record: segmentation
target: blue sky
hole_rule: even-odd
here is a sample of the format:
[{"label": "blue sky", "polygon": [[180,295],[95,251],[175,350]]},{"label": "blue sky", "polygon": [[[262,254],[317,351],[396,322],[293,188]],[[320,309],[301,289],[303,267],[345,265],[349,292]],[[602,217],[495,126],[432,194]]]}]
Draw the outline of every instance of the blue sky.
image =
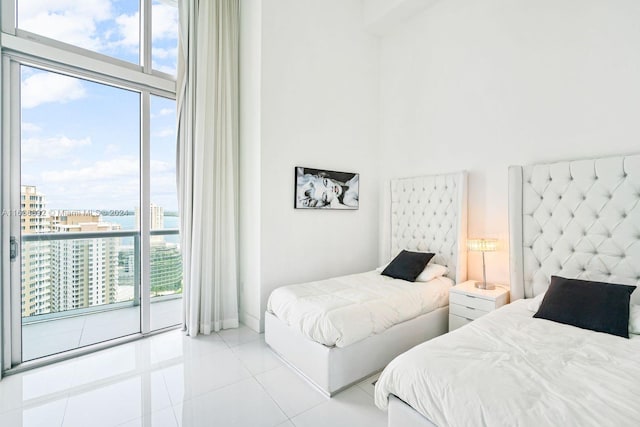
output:
[{"label": "blue sky", "polygon": [[[139,0],[18,0],[18,27],[25,30],[131,62],[139,64]],[[178,19],[177,0],[152,0],[152,64],[154,69],[174,75],[176,67]]]},{"label": "blue sky", "polygon": [[[139,204],[139,171],[140,97],[138,93],[22,66],[22,185],[35,185],[46,195],[49,209],[132,209]],[[22,5],[28,4],[23,21],[26,29],[68,42],[137,63],[138,47],[131,39],[137,31],[130,28],[137,22],[137,2],[120,0],[19,0],[19,18]],[[166,210],[177,210],[175,190],[175,101],[153,96],[151,102],[151,202],[164,206]],[[174,6],[153,0],[154,20],[158,15],[162,31],[154,32],[154,66],[167,72],[175,73],[177,34],[177,13]],[[48,33],[47,27],[68,20],[74,23],[83,16],[86,22],[66,28],[63,34]]]}]

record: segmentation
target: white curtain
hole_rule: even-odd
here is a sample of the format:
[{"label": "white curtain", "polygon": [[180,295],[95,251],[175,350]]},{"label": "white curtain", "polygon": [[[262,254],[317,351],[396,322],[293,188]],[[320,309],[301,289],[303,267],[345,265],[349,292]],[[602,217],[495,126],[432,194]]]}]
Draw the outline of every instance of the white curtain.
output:
[{"label": "white curtain", "polygon": [[178,108],[178,191],[184,272],[184,327],[190,336],[238,326],[237,242],[238,210],[238,69],[239,0],[179,0],[180,32],[177,86]]}]

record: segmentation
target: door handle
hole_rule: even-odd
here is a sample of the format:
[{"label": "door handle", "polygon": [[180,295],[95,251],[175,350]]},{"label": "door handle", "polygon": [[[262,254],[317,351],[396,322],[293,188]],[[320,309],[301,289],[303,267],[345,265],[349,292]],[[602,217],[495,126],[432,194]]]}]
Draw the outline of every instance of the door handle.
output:
[{"label": "door handle", "polygon": [[11,236],[10,239],[10,261],[13,262],[17,259],[18,253],[18,244],[16,239],[15,236]]}]

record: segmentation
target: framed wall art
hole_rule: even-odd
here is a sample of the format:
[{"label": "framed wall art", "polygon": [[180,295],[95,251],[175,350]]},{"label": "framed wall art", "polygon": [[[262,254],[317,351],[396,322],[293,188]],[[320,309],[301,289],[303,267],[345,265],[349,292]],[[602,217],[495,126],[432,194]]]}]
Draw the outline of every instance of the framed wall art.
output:
[{"label": "framed wall art", "polygon": [[359,173],[341,172],[303,167],[295,167],[295,188],[294,207],[297,209],[331,209],[354,210],[359,208]]}]

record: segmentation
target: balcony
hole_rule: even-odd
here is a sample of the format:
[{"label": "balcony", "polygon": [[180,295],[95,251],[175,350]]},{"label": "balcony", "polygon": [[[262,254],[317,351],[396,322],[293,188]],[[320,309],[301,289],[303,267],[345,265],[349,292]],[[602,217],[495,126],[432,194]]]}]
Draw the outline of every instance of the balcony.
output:
[{"label": "balcony", "polygon": [[[26,361],[141,332],[141,316],[140,275],[141,270],[140,249],[140,233],[136,231],[106,231],[96,232],[26,234],[22,236],[22,257],[46,258],[52,267],[45,273],[48,286],[37,288],[36,283],[42,283],[42,274],[37,278],[24,271],[22,279],[23,295],[39,298],[38,292],[50,294],[52,300],[46,299],[47,307],[39,306],[37,310],[23,311],[22,324],[22,360]],[[178,236],[178,229],[151,230],[151,236],[158,236],[152,244],[149,255],[151,299],[150,310],[150,330],[157,330],[177,325],[182,322],[182,262],[178,244],[164,242],[165,236]],[[80,257],[82,262],[78,263],[56,256],[56,250],[70,244],[78,247],[79,252],[93,244],[102,244],[107,240],[111,240],[111,249],[116,252],[105,261],[99,256]],[[101,269],[111,272],[102,274],[101,284],[94,283],[91,272]]]},{"label": "balcony", "polygon": [[[110,307],[105,311],[88,312],[82,313],[82,309],[70,310],[76,314],[65,317],[56,317],[41,319],[47,315],[36,316],[41,320],[23,318],[22,335],[23,339],[22,358],[26,361],[109,340],[114,338],[138,333],[140,321],[140,306],[130,306],[126,307]],[[160,297],[152,299],[151,331],[182,324],[182,299],[180,295],[173,298]]]}]

